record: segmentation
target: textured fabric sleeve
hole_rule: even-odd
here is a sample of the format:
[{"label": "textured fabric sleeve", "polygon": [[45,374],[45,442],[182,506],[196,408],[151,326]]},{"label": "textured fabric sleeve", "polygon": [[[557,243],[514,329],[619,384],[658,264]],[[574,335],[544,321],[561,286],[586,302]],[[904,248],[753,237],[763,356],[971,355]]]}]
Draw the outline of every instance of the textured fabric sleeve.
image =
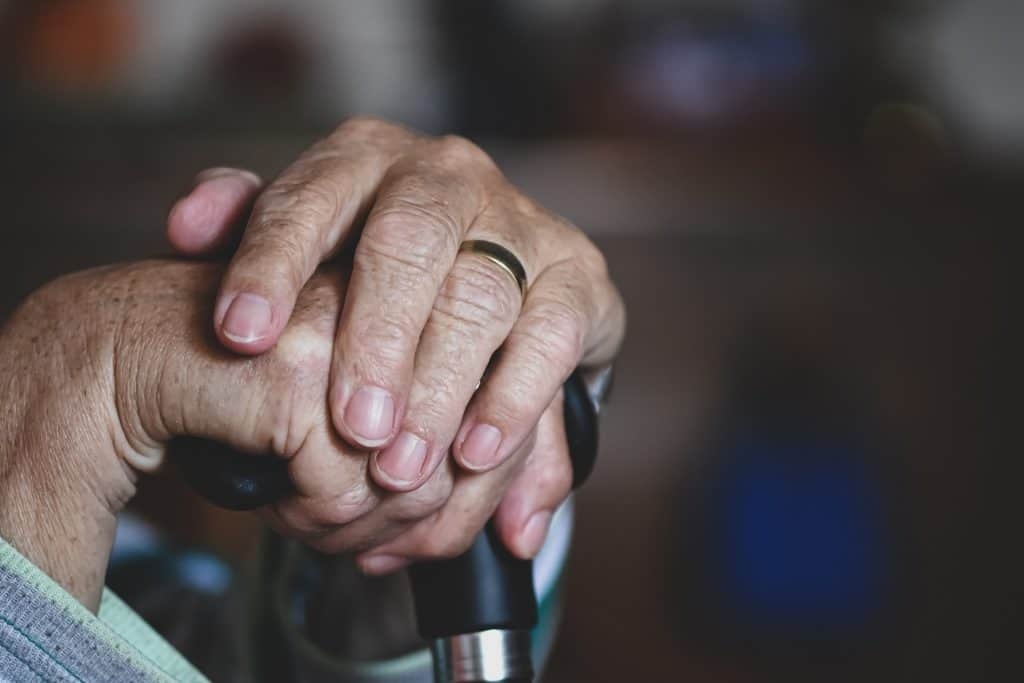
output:
[{"label": "textured fabric sleeve", "polygon": [[145,622],[109,590],[104,591],[98,617],[94,615],[7,543],[0,538],[0,681],[35,681],[132,682],[169,681],[195,682],[207,680]]}]

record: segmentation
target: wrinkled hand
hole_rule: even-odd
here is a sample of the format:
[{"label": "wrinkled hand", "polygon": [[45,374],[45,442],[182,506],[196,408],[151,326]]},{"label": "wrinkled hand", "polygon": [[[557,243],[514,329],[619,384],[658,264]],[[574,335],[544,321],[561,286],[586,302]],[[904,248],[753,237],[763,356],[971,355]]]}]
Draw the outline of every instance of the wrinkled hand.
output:
[{"label": "wrinkled hand", "polygon": [[[545,211],[512,187],[485,153],[464,138],[428,138],[374,119],[352,119],[315,145],[266,188],[252,172],[222,168],[200,173],[195,188],[172,208],[167,226],[171,242],[184,254],[207,255],[223,249],[249,219],[221,284],[212,318],[219,342],[237,353],[260,354],[275,346],[293,313],[299,292],[321,262],[331,259],[346,244],[355,244],[349,291],[335,329],[328,398],[333,426],[346,442],[371,451],[370,476],[384,489],[407,492],[436,485],[434,475],[450,450],[463,472],[494,471],[510,490],[496,520],[508,546],[519,555],[531,556],[540,548],[552,509],[568,491],[556,474],[536,464],[512,484],[514,454],[522,452],[539,424],[541,445],[555,449],[556,435],[544,425],[560,425],[558,390],[576,365],[600,365],[612,360],[624,333],[624,309],[598,249],[574,226]],[[500,243],[522,259],[530,285],[525,300],[508,274],[481,256],[458,252],[461,243],[472,238]],[[381,549],[378,568],[398,566],[400,557],[415,556],[429,533],[422,529]],[[325,471],[340,488],[344,483]]]},{"label": "wrinkled hand", "polygon": [[452,463],[443,463],[424,485],[412,492],[392,493],[373,483],[366,454],[343,442],[331,426],[325,399],[337,320],[346,285],[339,271],[315,274],[299,294],[290,322],[271,351],[254,358],[225,353],[207,331],[210,307],[223,268],[208,264],[149,262],[86,272],[62,278],[29,297],[0,332],[0,385],[8,399],[0,408],[0,470],[5,484],[0,506],[0,534],[91,607],[97,604],[118,510],[134,495],[135,474],[158,468],[174,436],[194,436],[219,441],[246,452],[286,458],[298,493],[265,511],[274,527],[325,552],[362,552],[366,571],[390,571],[411,559],[453,556],[467,547],[497,505],[509,480],[532,480],[537,489],[506,496],[503,506],[523,506],[523,499],[553,506],[565,496],[571,481],[558,400],[542,417],[543,436],[529,434],[515,453],[491,473],[456,473]]}]

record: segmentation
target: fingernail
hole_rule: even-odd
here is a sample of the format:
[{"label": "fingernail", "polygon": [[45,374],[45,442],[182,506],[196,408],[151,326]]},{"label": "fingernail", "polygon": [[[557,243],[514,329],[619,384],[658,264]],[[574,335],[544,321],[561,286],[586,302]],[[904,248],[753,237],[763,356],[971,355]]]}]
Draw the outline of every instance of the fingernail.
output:
[{"label": "fingernail", "polygon": [[533,514],[524,527],[521,536],[521,544],[528,557],[534,557],[540,550],[545,540],[552,517],[551,513],[546,511],[542,511]]},{"label": "fingernail", "polygon": [[461,451],[463,462],[471,468],[483,468],[492,466],[497,458],[502,435],[499,429],[489,424],[477,424],[472,428],[462,444]]},{"label": "fingernail", "polygon": [[356,438],[366,447],[376,446],[390,435],[393,427],[395,409],[393,400],[389,392],[379,387],[366,386],[359,389],[351,398],[345,412],[345,422]]},{"label": "fingernail", "polygon": [[217,167],[204,170],[196,177],[197,185],[204,184],[216,179],[226,178],[257,186],[262,182],[259,176],[252,172],[247,170],[230,167]]},{"label": "fingernail", "polygon": [[223,334],[229,339],[239,343],[248,343],[260,340],[269,334],[272,315],[271,306],[267,300],[259,296],[247,293],[241,293],[236,296],[230,305],[225,315],[222,325]]},{"label": "fingernail", "polygon": [[398,483],[407,483],[417,480],[422,470],[427,452],[426,442],[413,434],[403,431],[388,448],[377,455],[377,463],[380,469],[391,479]]},{"label": "fingernail", "polygon": [[374,575],[391,573],[405,566],[408,562],[405,558],[397,556],[387,555],[375,555],[361,558],[358,563],[361,570],[366,574]]}]

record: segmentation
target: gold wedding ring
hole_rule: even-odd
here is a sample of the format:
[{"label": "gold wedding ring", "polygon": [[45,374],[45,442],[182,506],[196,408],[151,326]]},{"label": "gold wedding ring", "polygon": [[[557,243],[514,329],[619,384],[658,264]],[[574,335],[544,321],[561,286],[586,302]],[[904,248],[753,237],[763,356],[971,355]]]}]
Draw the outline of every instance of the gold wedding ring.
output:
[{"label": "gold wedding ring", "polygon": [[527,278],[525,268],[519,259],[508,249],[496,243],[484,240],[467,240],[461,244],[459,251],[477,254],[491,261],[511,276],[520,291],[521,295],[525,297],[527,289]]}]

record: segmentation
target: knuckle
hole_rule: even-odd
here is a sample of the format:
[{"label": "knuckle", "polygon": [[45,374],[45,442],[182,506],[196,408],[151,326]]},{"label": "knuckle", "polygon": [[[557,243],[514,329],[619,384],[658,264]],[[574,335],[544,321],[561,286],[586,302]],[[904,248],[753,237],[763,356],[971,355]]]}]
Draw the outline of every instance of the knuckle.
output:
[{"label": "knuckle", "polygon": [[550,403],[551,398],[543,394],[552,382],[550,367],[537,362],[528,362],[507,376],[501,384],[499,390],[495,390],[486,384],[488,391],[480,410],[483,419],[509,433],[528,433],[536,424],[546,405]]},{"label": "knuckle", "polygon": [[301,410],[317,400],[317,392],[325,386],[332,355],[332,343],[329,335],[313,329],[310,325],[302,323],[290,328],[282,337],[283,343],[279,342],[271,352],[264,378],[270,393]]},{"label": "knuckle", "polygon": [[525,225],[536,226],[543,229],[548,239],[556,245],[564,243],[570,235],[578,229],[559,215],[551,212],[521,191],[506,178],[503,183],[504,191],[500,194],[505,204],[510,212],[516,214]]},{"label": "knuckle", "polygon": [[354,490],[348,491],[320,503],[317,507],[317,516],[316,521],[324,527],[338,527],[350,524],[370,511],[374,504],[374,500],[365,487],[358,487]]},{"label": "knuckle", "polygon": [[584,270],[595,275],[601,279],[609,279],[609,268],[606,256],[603,251],[581,232],[578,232],[578,238],[574,247],[574,251],[577,255],[578,261]]},{"label": "knuckle", "polygon": [[375,507],[376,499],[364,486],[334,497],[320,497],[314,498],[294,497],[282,502],[273,504],[272,510],[288,536],[305,539],[322,538],[340,530],[363,517]]},{"label": "knuckle", "polygon": [[552,226],[551,215],[531,198],[522,192],[506,178],[501,184],[502,191],[499,196],[503,199],[510,211],[520,215],[529,225],[542,225],[556,229],[560,227],[556,220]]},{"label": "knuckle", "polygon": [[392,136],[398,134],[408,134],[407,130],[397,125],[376,117],[365,115],[357,115],[349,118],[342,122],[331,136],[346,137],[353,135],[360,137],[367,137]]},{"label": "knuckle", "polygon": [[436,477],[417,490],[403,494],[402,504],[396,514],[396,519],[403,522],[416,522],[427,518],[441,510],[451,497],[453,485],[450,477]]},{"label": "knuckle", "polygon": [[388,208],[377,210],[372,218],[357,247],[355,259],[358,266],[365,269],[394,271],[396,266],[414,276],[434,276],[439,254],[453,253],[457,246],[459,227],[443,207],[430,205],[434,202],[422,201],[407,197],[390,201]]},{"label": "knuckle", "polygon": [[531,356],[543,359],[549,367],[553,363],[558,369],[566,374],[572,371],[583,351],[585,329],[579,308],[568,302],[556,299],[548,299],[538,303],[528,315],[524,315],[520,320],[521,324],[512,332],[516,343],[521,344]]},{"label": "knuckle", "polygon": [[416,403],[408,411],[408,423],[416,426],[416,431],[431,443],[448,430],[460,407],[458,403],[458,386],[461,370],[458,366],[450,365],[431,372],[428,377],[416,376],[415,381]]},{"label": "knuckle", "polygon": [[409,312],[405,308],[397,307],[393,310],[380,311],[373,322],[367,326],[367,333],[373,340],[388,343],[402,343],[418,336],[418,326]]},{"label": "knuckle", "polygon": [[443,285],[433,308],[444,317],[475,330],[486,329],[511,322],[518,309],[520,296],[512,285],[508,276],[491,267],[480,258],[459,259]]},{"label": "knuckle", "polygon": [[368,370],[386,371],[400,366],[405,362],[419,335],[419,327],[410,312],[403,308],[391,306],[385,310],[371,311],[349,323],[346,336],[351,345],[357,346],[360,352],[352,354],[354,362]]},{"label": "knuckle", "polygon": [[566,218],[539,205],[529,198],[516,192],[514,204],[518,212],[525,217],[527,224],[543,226],[548,239],[555,247],[552,251],[558,253],[564,261],[577,265],[583,270],[580,274],[607,272],[607,266],[603,252],[598,248],[582,229]]},{"label": "knuckle", "polygon": [[477,145],[466,138],[458,135],[447,135],[440,138],[437,142],[439,162],[459,167],[464,166],[484,166],[490,168],[497,168],[490,156]]},{"label": "knuckle", "polygon": [[331,362],[332,348],[329,342],[316,335],[305,335],[301,329],[292,329],[284,340],[273,352],[275,356],[275,367],[267,375],[266,381],[268,394],[275,396],[274,401],[294,421],[300,420],[311,427],[316,423],[303,414],[309,414],[311,408],[317,409],[321,391],[326,389]]},{"label": "knuckle", "polygon": [[355,131],[372,130],[390,125],[385,121],[376,117],[365,115],[357,115],[348,118],[339,125],[337,131]]},{"label": "knuckle", "polygon": [[295,229],[305,219],[300,215],[291,216],[271,212],[260,217],[256,229],[247,233],[244,244],[236,257],[237,262],[232,264],[230,276],[256,277],[261,281],[269,280],[286,284],[294,293],[300,290],[309,274],[315,267],[318,260],[314,255],[312,242],[305,236],[309,234],[304,228]]},{"label": "knuckle", "polygon": [[513,388],[509,389],[497,404],[491,406],[489,412],[494,422],[508,429],[521,429],[527,426],[536,416],[537,410],[528,399],[528,390],[537,384],[532,381],[518,381]]},{"label": "knuckle", "polygon": [[537,475],[537,489],[547,492],[551,497],[563,498],[572,489],[573,473],[567,452],[562,452],[557,459],[545,466],[540,468]]},{"label": "knuckle", "polygon": [[300,174],[294,177],[283,177],[270,186],[258,200],[255,208],[257,215],[268,213],[278,218],[294,217],[292,230],[317,231],[328,222],[332,221],[347,200],[351,183],[330,181],[314,170],[310,173]]}]

